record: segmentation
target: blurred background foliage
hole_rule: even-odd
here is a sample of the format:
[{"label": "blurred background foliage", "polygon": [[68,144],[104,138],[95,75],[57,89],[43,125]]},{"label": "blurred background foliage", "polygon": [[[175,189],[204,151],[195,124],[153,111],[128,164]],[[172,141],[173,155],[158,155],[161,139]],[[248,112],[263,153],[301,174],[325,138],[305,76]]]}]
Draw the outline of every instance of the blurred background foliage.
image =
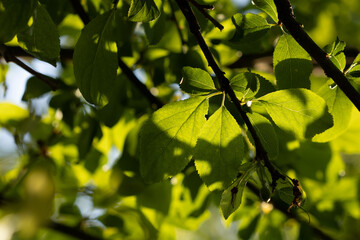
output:
[{"label": "blurred background foliage", "polygon": [[[246,189],[242,206],[225,222],[219,209],[220,193],[208,191],[197,174],[192,162],[181,173],[164,182],[150,185],[145,184],[139,175],[138,148],[138,137],[141,126],[153,110],[151,105],[119,69],[114,90],[117,97],[113,104],[99,108],[85,102],[75,84],[71,57],[61,57],[57,69],[47,66],[67,86],[54,92],[41,82],[29,77],[20,103],[8,101],[11,90],[19,87],[12,83],[17,80],[9,77],[15,66],[1,61],[0,78],[2,97],[0,104],[0,239],[225,239],[357,239],[360,233],[360,113],[353,109],[350,126],[340,136],[328,143],[317,143],[297,140],[278,129],[280,156],[273,162],[281,171],[300,180],[307,196],[302,209],[292,209],[290,214],[286,210],[292,200],[279,193],[274,195],[270,203],[262,201],[259,193]],[[206,62],[194,39],[189,34],[183,17],[173,1],[163,1],[161,17],[152,22],[141,24],[132,23],[120,51],[125,63],[136,68],[135,73],[158,98],[165,102],[175,101],[185,97],[178,88],[183,65],[209,70]],[[220,20],[225,28],[221,33],[216,29],[197,12],[203,33],[217,59],[228,77],[245,70],[250,66],[241,62],[242,57],[253,56],[250,69],[273,81],[271,54],[280,31],[279,27],[273,27],[264,37],[250,41],[232,41],[235,30],[230,18],[233,14],[250,12],[265,15],[247,1],[213,0],[202,0],[208,4],[215,4],[215,10],[209,13]],[[295,15],[313,39],[322,47],[334,41],[338,37],[347,43],[347,48],[357,52],[360,47],[360,2],[356,0],[293,0]],[[72,8],[71,1],[57,0],[40,0],[47,10],[56,26],[60,36],[62,48],[73,49],[79,37],[84,24]],[[81,0],[91,19],[110,9],[112,0]],[[312,89],[316,92],[321,84],[328,80],[321,70],[315,68],[311,80]],[[126,12],[131,1],[123,0],[118,6]],[[183,40],[172,20],[174,16],[178,19]],[[256,174],[251,182],[253,186],[261,186]],[[6,45],[19,46],[16,37]],[[30,65],[35,66],[31,58],[24,58]]]}]

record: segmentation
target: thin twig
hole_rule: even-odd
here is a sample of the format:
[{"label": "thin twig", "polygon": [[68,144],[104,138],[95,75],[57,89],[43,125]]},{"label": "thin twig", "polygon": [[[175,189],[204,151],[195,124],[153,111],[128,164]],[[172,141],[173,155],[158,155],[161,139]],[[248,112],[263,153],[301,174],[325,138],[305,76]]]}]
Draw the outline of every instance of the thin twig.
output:
[{"label": "thin twig", "polygon": [[[118,58],[118,65],[122,71],[133,84],[139,89],[152,105],[155,109],[157,108],[161,108],[164,104],[150,92],[144,84],[140,81],[129,67],[122,61],[121,57],[118,52],[117,56]],[[75,11],[78,13],[84,23],[85,24],[86,24],[90,21],[90,17],[87,14],[82,6],[78,0],[71,0],[72,3]],[[114,7],[116,7],[118,1],[114,1]]]},{"label": "thin twig", "polygon": [[223,25],[222,25],[215,19],[204,10],[207,9],[211,9],[211,11],[214,7],[211,5],[202,5],[198,3],[194,0],[189,0],[192,5],[194,6],[208,19],[219,29],[222,30],[224,29]]},{"label": "thin twig", "polygon": [[298,43],[301,46],[314,58],[323,69],[326,75],[334,80],[334,81],[345,94],[349,98],[360,112],[360,95],[350,83],[343,73],[338,69],[328,57],[326,53],[315,43],[303,29],[301,24],[296,21],[289,0],[273,0],[277,8],[279,20],[286,28],[293,37]]},{"label": "thin twig", "polygon": [[256,149],[256,154],[257,158],[263,160],[265,165],[268,169],[271,174],[272,178],[272,184],[273,190],[276,186],[276,183],[279,178],[285,179],[285,176],[275,169],[270,162],[267,153],[262,144],[257,134],[255,129],[252,125],[246,113],[242,108],[240,103],[230,85],[229,80],[225,77],[224,72],[220,69],[213,56],[203,37],[201,33],[199,24],[187,0],[176,0],[176,1],[188,22],[191,33],[194,35],[201,49],[207,60],[209,65],[213,70],[216,76],[221,87],[228,95],[240,114],[252,136],[254,140]]},{"label": "thin twig", "polygon": [[[296,214],[291,213],[287,211],[286,207],[285,207],[278,201],[273,201],[272,199],[271,203],[274,207],[275,208],[281,212],[289,218],[293,218],[297,220],[298,222],[302,222],[307,223],[312,230],[320,239],[327,240],[333,240],[333,238],[324,232],[322,231],[317,227],[311,224],[308,224],[308,221],[306,221],[301,218]],[[252,183],[253,182],[248,182],[247,185],[246,185],[249,190],[257,196],[260,196],[260,191],[257,186]]]},{"label": "thin twig", "polygon": [[176,26],[179,36],[181,40],[182,46],[183,51],[186,44],[186,42],[183,35],[182,31],[180,27],[180,25],[175,15],[175,13],[172,1],[169,1],[169,3],[171,10],[172,14],[171,18],[174,22],[174,23]]},{"label": "thin twig", "polygon": [[148,101],[154,105],[153,107],[156,109],[157,108],[161,108],[163,105],[163,103],[151,93],[148,89],[136,76],[133,72],[122,60],[119,54],[118,55],[118,64],[120,68],[121,68],[123,72],[128,78],[148,100]]},{"label": "thin twig", "polygon": [[24,63],[19,59],[13,55],[6,45],[2,44],[0,46],[0,55],[2,55],[7,62],[13,62],[22,68],[42,81],[46,84],[54,91],[58,89],[59,87],[59,81],[53,78],[38,72],[33,69]]}]

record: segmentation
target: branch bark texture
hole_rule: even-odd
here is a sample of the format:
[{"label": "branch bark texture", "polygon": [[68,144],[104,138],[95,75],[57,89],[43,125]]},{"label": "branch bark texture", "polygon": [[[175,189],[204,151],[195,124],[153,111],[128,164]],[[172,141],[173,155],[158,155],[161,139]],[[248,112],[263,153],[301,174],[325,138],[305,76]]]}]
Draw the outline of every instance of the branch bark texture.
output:
[{"label": "branch bark texture", "polygon": [[345,94],[351,101],[360,112],[360,95],[350,83],[343,73],[337,68],[327,56],[327,55],[309,36],[303,29],[301,25],[296,21],[289,0],[273,0],[277,8],[279,21],[284,25],[289,32],[298,43],[301,46],[309,53],[312,58],[314,58],[323,69],[326,75],[334,80],[334,81]]}]

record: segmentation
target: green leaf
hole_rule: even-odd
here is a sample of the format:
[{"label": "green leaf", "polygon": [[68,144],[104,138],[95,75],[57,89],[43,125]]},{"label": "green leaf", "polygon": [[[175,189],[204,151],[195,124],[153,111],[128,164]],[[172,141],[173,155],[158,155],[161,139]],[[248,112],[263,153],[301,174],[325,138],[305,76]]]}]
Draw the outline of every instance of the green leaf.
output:
[{"label": "green leaf", "polygon": [[334,139],[346,131],[351,119],[352,103],[340,89],[338,86],[332,87],[325,84],[319,91],[318,93],[326,102],[330,113],[332,114],[334,123],[333,127],[318,135],[313,138],[313,141],[320,142],[324,142],[329,141]]},{"label": "green leaf", "polygon": [[343,71],[346,65],[346,57],[343,51],[345,50],[346,44],[344,41],[341,41],[337,38],[335,42],[324,47],[325,52],[327,52],[330,59],[341,71]]},{"label": "green leaf", "polygon": [[277,44],[274,51],[274,57],[273,61],[274,65],[274,70],[277,82],[279,89],[298,88],[310,88],[310,82],[309,77],[312,71],[312,63],[311,58],[307,52],[294,40],[292,36],[288,34],[282,35]]},{"label": "green leaf", "polygon": [[331,115],[328,112],[326,103],[323,98],[322,98],[311,91],[306,89],[290,89],[286,90],[282,90],[270,93],[258,99],[259,103],[263,105],[277,126],[284,130],[292,133],[297,137],[301,139],[306,138],[311,138],[316,134],[320,133],[331,127],[333,124]]},{"label": "green leaf", "polygon": [[91,103],[103,105],[107,102],[106,96],[110,95],[116,77],[117,63],[117,57],[116,53],[117,49],[115,41],[116,12],[112,10],[101,15],[92,20],[82,31],[81,35],[75,47],[74,54],[74,72],[77,84],[84,98]]},{"label": "green leaf", "polygon": [[159,17],[160,16],[160,12],[154,0],[132,0],[128,15],[130,21],[141,22],[148,22],[153,20]]},{"label": "green leaf", "polygon": [[37,98],[41,96],[46,93],[51,91],[51,88],[46,84],[42,81],[35,77],[32,77],[27,80],[25,91],[22,97],[22,100],[25,101],[35,98]]},{"label": "green leaf", "polygon": [[256,164],[251,163],[247,163],[249,164],[246,164],[246,169],[242,175],[227,188],[226,188],[222,194],[220,204],[221,209],[223,213],[225,219],[226,219],[237,209],[238,209],[242,201],[242,197],[244,189],[253,172],[256,170]]},{"label": "green leaf", "polygon": [[34,11],[33,16],[33,21],[32,25],[27,28],[23,31],[18,34],[18,42],[21,47],[32,55],[55,66],[60,56],[60,44],[59,35],[57,31],[57,27],[52,20],[47,11],[42,5],[38,5]]},{"label": "green leaf", "polygon": [[260,9],[262,10],[270,16],[274,21],[276,24],[279,20],[278,19],[277,9],[275,5],[273,0],[252,0],[252,3]]},{"label": "green leaf", "polygon": [[184,67],[182,72],[183,78],[180,83],[180,87],[183,91],[192,95],[203,95],[208,94],[217,90],[214,85],[213,79],[211,77],[207,72],[203,70],[198,68]]},{"label": "green leaf", "polygon": [[206,120],[205,116],[208,110],[208,99],[205,97],[194,97],[189,99],[168,104],[156,111],[153,115],[144,125],[140,134],[140,172],[146,182],[155,182],[160,181],[179,172],[184,168],[191,158],[201,127],[205,124]]},{"label": "green leaf", "polygon": [[28,111],[13,104],[5,102],[1,102],[0,105],[0,112],[3,114],[0,114],[0,125],[6,125],[10,124],[11,125],[20,121],[28,117],[29,116],[29,112]]},{"label": "green leaf", "polygon": [[260,78],[262,78],[260,75],[249,72],[244,72],[239,74],[238,74],[231,78],[230,80],[230,84],[234,91],[238,99],[250,99],[254,97],[256,95],[260,88]]},{"label": "green leaf", "polygon": [[346,72],[346,77],[350,80],[354,81],[356,84],[360,84],[360,55],[359,53],[349,68]]},{"label": "green leaf", "polygon": [[274,129],[270,121],[265,117],[257,113],[247,113],[248,116],[250,121],[255,129],[258,136],[267,153],[268,153],[268,157],[271,159],[275,159],[278,155],[279,154],[279,150],[278,139]]},{"label": "green leaf", "polygon": [[232,41],[235,41],[243,39],[246,40],[253,40],[258,38],[264,35],[270,28],[270,26],[264,18],[258,15],[251,13],[249,13],[245,15],[238,13],[239,14],[235,14],[232,18],[233,23],[236,27],[236,31]]},{"label": "green leaf", "polygon": [[24,0],[0,0],[0,24],[1,28],[0,35],[0,43],[5,43],[9,41],[20,31],[26,28],[35,6],[35,0],[22,1]]},{"label": "green leaf", "polygon": [[243,159],[244,149],[243,138],[241,134],[241,130],[237,122],[226,108],[222,106],[212,115],[210,117],[203,127],[196,145],[194,157],[196,168],[201,178],[211,191],[227,188],[236,177]]}]

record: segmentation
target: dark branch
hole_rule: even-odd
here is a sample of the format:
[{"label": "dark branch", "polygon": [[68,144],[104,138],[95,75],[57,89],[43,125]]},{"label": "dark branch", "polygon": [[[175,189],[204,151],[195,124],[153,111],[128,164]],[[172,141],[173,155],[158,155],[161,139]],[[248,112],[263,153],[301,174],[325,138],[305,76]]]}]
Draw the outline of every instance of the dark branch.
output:
[{"label": "dark branch", "polygon": [[[121,69],[122,71],[127,77],[143,94],[153,106],[155,108],[159,108],[163,106],[163,103],[153,95],[152,94],[142,82],[138,79],[130,68],[122,61],[121,57],[118,51],[118,65]],[[78,14],[81,18],[84,23],[85,24],[86,24],[90,21],[90,17],[88,15],[85,11],[83,7],[78,0],[70,0],[72,4],[74,9]],[[114,7],[116,7],[118,1],[114,1]]]},{"label": "dark branch", "polygon": [[289,0],[273,0],[277,8],[279,20],[286,28],[293,37],[318,63],[323,69],[326,75],[334,80],[334,81],[352,102],[360,112],[360,95],[350,83],[344,75],[332,62],[327,56],[327,55],[308,35],[303,29],[300,24],[296,21]]},{"label": "dark branch", "polygon": [[130,68],[122,61],[118,53],[118,64],[122,71],[128,78],[138,89],[148,100],[153,106],[153,108],[161,108],[163,105],[163,103],[151,93],[145,85],[138,79]]},{"label": "dark branch", "polygon": [[66,234],[66,235],[80,239],[93,240],[98,240],[103,239],[91,235],[75,227],[71,227],[60,223],[54,222],[56,221],[51,221],[46,227],[50,229],[54,230],[60,233]]},{"label": "dark branch", "polygon": [[89,16],[84,9],[79,0],[70,0],[71,3],[73,8],[75,11],[79,16],[85,25],[86,25],[90,22],[90,18]]},{"label": "dark branch", "polygon": [[211,5],[203,5],[199,4],[194,0],[189,0],[191,3],[193,5],[208,19],[215,25],[218,29],[223,30],[224,28],[220,23],[206,12],[205,9],[211,9],[215,8]]},{"label": "dark branch", "polygon": [[262,144],[259,138],[246,113],[242,108],[240,103],[230,85],[229,80],[225,76],[223,71],[219,67],[215,60],[200,31],[200,27],[196,18],[187,0],[176,0],[176,1],[188,22],[191,33],[194,35],[204,55],[207,60],[209,65],[213,70],[218,80],[221,87],[228,95],[240,114],[252,136],[254,140],[256,149],[256,155],[258,159],[262,159],[265,165],[268,169],[271,174],[272,178],[272,184],[273,190],[276,185],[276,181],[280,178],[285,179],[285,177],[274,168],[270,162],[267,153]]},{"label": "dark branch", "polygon": [[0,46],[0,53],[7,62],[13,62],[22,68],[42,81],[46,84],[54,91],[58,89],[59,87],[59,81],[53,78],[46,75],[40,73],[36,71],[24,63],[19,59],[13,55],[11,51],[6,45],[2,44]]}]

